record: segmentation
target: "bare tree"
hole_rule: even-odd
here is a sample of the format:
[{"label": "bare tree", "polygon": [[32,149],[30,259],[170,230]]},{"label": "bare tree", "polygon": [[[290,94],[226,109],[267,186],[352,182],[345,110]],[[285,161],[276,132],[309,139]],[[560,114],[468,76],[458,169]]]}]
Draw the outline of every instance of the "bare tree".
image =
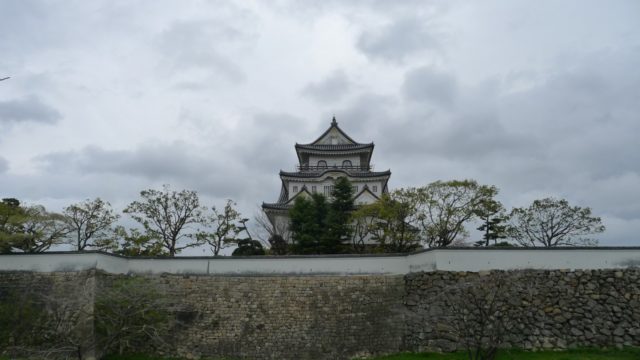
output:
[{"label": "bare tree", "polygon": [[82,251],[89,247],[91,247],[103,250],[113,248],[113,238],[111,228],[112,224],[119,218],[119,215],[115,214],[109,203],[104,201],[99,198],[92,200],[88,199],[80,203],[70,205],[63,210],[63,214],[66,218],[72,236],[70,242],[76,246],[77,251]]},{"label": "bare tree", "polygon": [[112,281],[108,287],[100,290],[96,296],[95,307],[95,323],[97,342],[97,346],[103,354],[121,354],[138,351],[142,348],[156,348],[166,345],[170,329],[173,324],[167,308],[166,300],[149,281],[142,278],[119,278]]},{"label": "bare tree", "polygon": [[546,199],[536,200],[527,208],[514,208],[510,215],[510,224],[508,228],[508,234],[519,244],[526,247],[540,246],[547,247],[584,245],[589,246],[597,245],[597,240],[590,238],[589,235],[600,233],[606,230],[600,218],[591,216],[591,208],[571,207],[565,199],[544,198]]},{"label": "bare tree", "polygon": [[[142,200],[132,202],[124,211],[143,226],[150,238],[159,239],[163,246],[169,252],[169,256],[173,256],[177,253],[186,248],[197,246],[202,244],[195,235],[193,231],[189,231],[190,226],[204,223],[203,210],[200,205],[198,196],[195,191],[183,190],[178,192],[170,190],[169,186],[165,185],[161,191],[152,189],[141,191],[140,195]],[[196,237],[197,241],[190,241],[181,244],[180,240],[192,239]]]},{"label": "bare tree", "polygon": [[357,216],[352,216],[352,222],[353,230],[351,238],[351,245],[353,249],[356,253],[361,253],[365,252],[366,248],[366,240],[371,237],[376,230],[376,217],[366,214],[357,213]]},{"label": "bare tree", "polygon": [[257,225],[257,236],[260,241],[264,243],[269,243],[269,239],[276,235],[286,238],[288,237],[288,224],[282,223],[273,224],[266,214],[263,209],[259,208],[254,215],[254,221]]},{"label": "bare tree", "polygon": [[241,214],[233,207],[237,205],[229,198],[222,210],[217,209],[215,206],[211,208],[212,214],[207,217],[203,223],[209,231],[201,231],[196,235],[201,242],[209,244],[214,255],[218,255],[221,250],[235,244],[235,237],[239,231],[243,231],[247,227],[241,228],[236,224],[242,220]]},{"label": "bare tree", "polygon": [[[41,359],[76,359],[80,360],[93,357],[95,352],[95,340],[93,330],[93,306],[94,284],[95,279],[91,273],[87,272],[71,286],[64,286],[60,288],[53,288],[52,293],[44,294],[22,290],[9,294],[9,298],[0,296],[0,326],[5,322],[18,321],[6,327],[9,331],[9,343],[4,344],[6,353],[13,356]],[[8,336],[0,331],[0,345],[3,345],[2,337]],[[13,320],[6,316],[12,314],[18,319]],[[2,311],[7,304],[11,307]]]}]

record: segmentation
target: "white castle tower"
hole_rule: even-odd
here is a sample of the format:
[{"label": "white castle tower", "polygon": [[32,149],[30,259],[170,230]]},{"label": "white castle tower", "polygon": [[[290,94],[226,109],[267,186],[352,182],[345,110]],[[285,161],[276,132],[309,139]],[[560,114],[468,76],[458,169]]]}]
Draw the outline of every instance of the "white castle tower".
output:
[{"label": "white castle tower", "polygon": [[[332,191],[334,182],[338,177],[347,177],[351,182],[354,188],[354,201],[356,205],[372,203],[378,199],[381,194],[388,192],[388,181],[391,174],[390,170],[375,172],[370,161],[374,147],[373,143],[358,143],[346,134],[338,125],[334,116],[329,128],[311,144],[295,144],[298,159],[297,172],[279,171],[282,184],[280,195],[276,203],[263,203],[262,207],[273,225],[278,229],[287,229],[289,222],[288,212],[297,196],[308,196],[312,193],[319,192],[329,196]],[[284,231],[283,237],[288,240],[288,231]]]}]

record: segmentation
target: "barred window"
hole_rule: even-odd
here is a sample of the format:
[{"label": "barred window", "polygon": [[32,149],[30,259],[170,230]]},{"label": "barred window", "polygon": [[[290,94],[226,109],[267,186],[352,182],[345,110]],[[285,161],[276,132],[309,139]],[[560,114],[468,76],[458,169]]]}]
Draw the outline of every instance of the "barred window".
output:
[{"label": "barred window", "polygon": [[375,194],[377,191],[377,186],[375,185],[372,186],[372,190]]},{"label": "barred window", "polygon": [[298,186],[293,186],[293,192],[296,193],[298,192]]}]

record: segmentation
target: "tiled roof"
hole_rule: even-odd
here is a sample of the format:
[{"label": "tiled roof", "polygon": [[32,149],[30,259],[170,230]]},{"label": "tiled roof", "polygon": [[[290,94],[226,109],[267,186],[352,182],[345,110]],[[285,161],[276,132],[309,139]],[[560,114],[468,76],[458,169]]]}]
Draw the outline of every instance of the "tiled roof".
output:
[{"label": "tiled roof", "polygon": [[263,203],[262,206],[263,208],[277,210],[287,210],[292,206],[285,203]]},{"label": "tiled roof", "polygon": [[358,143],[345,133],[338,125],[334,115],[330,127],[321,135],[315,140],[312,142],[308,144],[303,144],[306,145],[311,145],[315,144],[319,141],[326,135],[334,128],[345,138],[353,144],[356,145],[364,145]]},{"label": "tiled roof", "polygon": [[377,177],[391,175],[391,170],[377,172],[371,171],[349,171],[341,169],[335,168],[329,168],[323,171],[315,171],[293,172],[280,171],[280,176],[307,178],[319,177],[328,172],[343,172],[349,176],[358,178],[371,177]]},{"label": "tiled roof", "polygon": [[327,151],[349,151],[365,149],[373,149],[374,145],[372,142],[368,144],[337,144],[333,145],[329,144],[320,144],[316,145],[310,144],[296,144],[294,148],[304,150]]}]

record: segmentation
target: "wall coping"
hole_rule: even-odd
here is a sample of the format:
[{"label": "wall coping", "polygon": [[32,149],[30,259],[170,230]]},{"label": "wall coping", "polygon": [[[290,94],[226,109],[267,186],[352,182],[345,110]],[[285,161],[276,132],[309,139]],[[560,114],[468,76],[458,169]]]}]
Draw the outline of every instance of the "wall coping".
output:
[{"label": "wall coping", "polygon": [[425,271],[472,271],[534,269],[596,269],[640,267],[640,247],[564,247],[560,248],[458,248],[428,249],[406,254],[362,254],[263,256],[237,257],[219,256],[175,257],[130,257],[97,251],[48,252],[35,254],[17,253],[0,255],[0,271],[30,271],[39,272],[78,271],[94,269],[116,274],[138,273],[158,274],[231,275],[236,276],[363,275],[404,275],[409,273]]},{"label": "wall coping", "polygon": [[430,248],[404,253],[357,254],[323,254],[301,255],[266,255],[244,256],[227,256],[223,255],[207,256],[182,256],[178,255],[173,257],[167,256],[129,256],[97,250],[71,251],[50,251],[35,253],[20,252],[0,254],[0,256],[24,256],[58,254],[99,254],[128,259],[154,259],[163,260],[186,259],[209,259],[224,260],[247,259],[269,259],[304,258],[324,258],[381,257],[409,257],[418,254],[435,251],[461,251],[465,250],[482,251],[544,251],[589,250],[595,251],[608,250],[640,250],[640,246],[582,246],[572,247],[568,246],[554,247],[517,247],[460,247]]}]

